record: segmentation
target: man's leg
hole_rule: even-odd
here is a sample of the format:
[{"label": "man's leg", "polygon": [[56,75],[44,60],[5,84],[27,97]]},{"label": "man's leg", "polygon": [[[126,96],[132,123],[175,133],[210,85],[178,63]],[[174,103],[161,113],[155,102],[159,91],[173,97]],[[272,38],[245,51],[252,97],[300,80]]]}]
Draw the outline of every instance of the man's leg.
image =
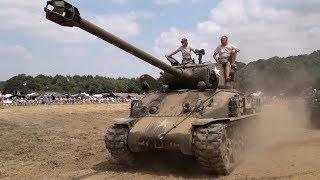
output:
[{"label": "man's leg", "polygon": [[237,55],[237,52],[235,51],[231,53],[231,55],[229,59],[231,64],[231,68],[232,68],[236,67],[236,63],[235,63]]},{"label": "man's leg", "polygon": [[227,83],[230,79],[229,75],[230,76],[231,67],[230,62],[226,62],[228,63],[225,63],[224,71],[225,79],[225,83]]},{"label": "man's leg", "polygon": [[174,58],[170,56],[165,56],[169,62],[170,62],[172,66],[176,66],[180,65],[178,61]]}]

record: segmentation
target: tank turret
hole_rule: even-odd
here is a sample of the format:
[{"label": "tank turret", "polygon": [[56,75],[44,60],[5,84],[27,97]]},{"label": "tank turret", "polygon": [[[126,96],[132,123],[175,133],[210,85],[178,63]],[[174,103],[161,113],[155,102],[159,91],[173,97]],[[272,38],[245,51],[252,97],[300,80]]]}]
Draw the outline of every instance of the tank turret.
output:
[{"label": "tank turret", "polygon": [[[219,76],[221,75],[217,72],[223,68],[210,63],[206,64],[197,64],[177,66],[174,67],[167,64],[155,57],[149,54],[114,35],[88,21],[80,16],[79,10],[75,7],[68,3],[63,0],[52,0],[47,2],[47,6],[45,8],[46,18],[62,26],[73,27],[77,27],[119,48],[154,66],[164,71],[163,76],[164,84],[169,85],[170,89],[196,89],[199,83],[205,83],[205,88],[215,89],[218,87],[219,79],[221,84],[224,83],[224,78]],[[204,52],[200,52],[201,56],[205,53]]]}]

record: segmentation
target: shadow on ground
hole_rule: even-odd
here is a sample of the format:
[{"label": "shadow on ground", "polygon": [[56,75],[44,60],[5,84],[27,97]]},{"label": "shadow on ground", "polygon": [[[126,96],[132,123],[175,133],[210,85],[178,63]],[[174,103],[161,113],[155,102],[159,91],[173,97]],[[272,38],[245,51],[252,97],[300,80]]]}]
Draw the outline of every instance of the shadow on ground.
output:
[{"label": "shadow on ground", "polygon": [[95,165],[91,168],[94,172],[75,178],[76,179],[82,179],[89,178],[96,175],[105,173],[103,172],[122,174],[120,173],[134,174],[138,173],[148,175],[164,176],[168,176],[180,178],[217,178],[217,176],[207,174],[201,170],[196,161],[193,157],[183,155],[179,153],[157,152],[149,152],[151,153],[139,154],[138,157],[138,161],[136,166],[132,167],[125,166],[118,164],[115,160],[111,159],[107,159],[106,161],[99,163]]}]

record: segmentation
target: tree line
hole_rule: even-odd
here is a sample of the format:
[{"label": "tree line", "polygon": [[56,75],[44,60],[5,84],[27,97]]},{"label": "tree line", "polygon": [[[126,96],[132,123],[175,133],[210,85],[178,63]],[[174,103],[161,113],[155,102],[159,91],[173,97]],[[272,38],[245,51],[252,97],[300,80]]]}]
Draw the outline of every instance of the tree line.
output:
[{"label": "tree line", "polygon": [[268,93],[272,95],[276,95],[282,93],[288,95],[297,95],[301,93],[305,88],[312,86],[313,88],[320,89],[320,49],[310,54],[294,56],[285,57],[273,57],[269,59],[263,60],[263,59],[256,61],[248,63],[250,64],[244,65],[242,64],[237,72],[236,80],[237,84],[237,88],[244,92],[250,92],[260,90],[264,92]]},{"label": "tree line", "polygon": [[81,76],[77,75],[73,76],[65,76],[57,75],[52,77],[52,76],[39,75],[35,77],[30,76],[23,74],[15,76],[4,82],[0,83],[0,91],[7,93],[15,93],[20,92],[21,94],[25,94],[35,92],[48,92],[73,93],[80,93],[85,92],[91,94],[95,94],[113,92],[134,93],[138,93],[142,92],[139,82],[137,78],[108,78],[101,76],[90,76],[92,75],[85,76]]},{"label": "tree line", "polygon": [[[268,94],[277,95],[281,93],[289,95],[299,95],[303,89],[311,86],[320,90],[320,49],[310,54],[286,57],[274,57],[264,60],[263,59],[246,64],[242,63],[238,63],[238,70],[236,74],[236,88],[242,92],[247,92],[262,91]],[[39,75],[34,77],[23,74],[19,74],[4,82],[0,82],[0,91],[7,93],[13,93],[19,91],[23,94],[34,92],[48,92],[75,93],[88,92],[86,93],[93,94],[111,92],[138,93],[142,92],[138,78],[109,78],[101,76],[81,76],[77,75],[73,76],[60,76],[62,75],[51,76]]]}]

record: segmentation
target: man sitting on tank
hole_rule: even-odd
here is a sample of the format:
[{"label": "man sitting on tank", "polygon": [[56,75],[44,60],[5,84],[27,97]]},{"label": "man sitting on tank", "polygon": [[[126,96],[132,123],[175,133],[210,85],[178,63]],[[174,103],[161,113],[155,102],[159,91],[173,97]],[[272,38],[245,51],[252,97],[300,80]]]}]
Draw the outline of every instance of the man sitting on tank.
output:
[{"label": "man sitting on tank", "polygon": [[170,62],[173,65],[178,65],[177,62],[172,56],[180,52],[182,53],[182,64],[184,65],[192,63],[194,63],[194,59],[193,61],[191,54],[191,51],[195,53],[195,49],[194,49],[188,45],[188,40],[185,38],[184,37],[181,41],[182,46],[177,49],[177,50],[170,54],[165,56]]},{"label": "man sitting on tank", "polygon": [[[213,58],[217,61],[215,62],[222,64],[224,68],[224,74],[227,82],[231,81],[230,74],[231,69],[236,69],[236,64],[235,64],[237,53],[241,50],[228,42],[228,37],[226,36],[222,36],[221,39],[221,43],[216,49],[214,52]],[[218,55],[220,56],[217,56]]]}]

